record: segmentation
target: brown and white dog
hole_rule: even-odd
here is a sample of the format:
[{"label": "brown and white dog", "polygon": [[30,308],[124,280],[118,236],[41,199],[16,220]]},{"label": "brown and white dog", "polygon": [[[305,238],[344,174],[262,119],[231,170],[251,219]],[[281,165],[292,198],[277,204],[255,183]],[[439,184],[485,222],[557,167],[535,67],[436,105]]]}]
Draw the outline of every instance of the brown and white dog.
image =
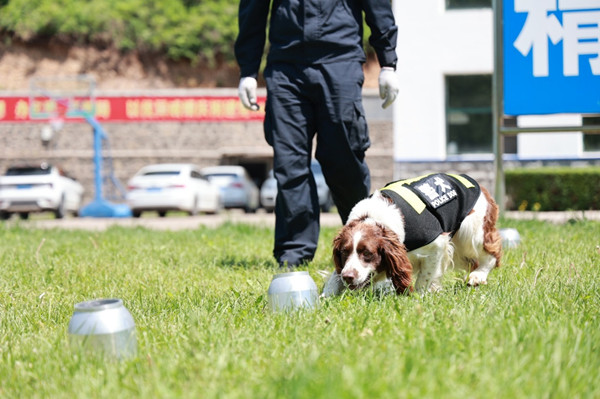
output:
[{"label": "brown and white dog", "polygon": [[474,286],[487,283],[487,277],[491,270],[500,264],[502,244],[496,225],[498,214],[498,206],[485,188],[480,187],[470,176],[439,173],[391,183],[355,205],[347,221],[333,241],[333,256],[335,271],[326,283],[322,296],[337,295],[347,288],[353,290],[371,286],[376,290],[392,290],[399,294],[440,290],[442,275],[453,266],[468,273],[467,285]]}]

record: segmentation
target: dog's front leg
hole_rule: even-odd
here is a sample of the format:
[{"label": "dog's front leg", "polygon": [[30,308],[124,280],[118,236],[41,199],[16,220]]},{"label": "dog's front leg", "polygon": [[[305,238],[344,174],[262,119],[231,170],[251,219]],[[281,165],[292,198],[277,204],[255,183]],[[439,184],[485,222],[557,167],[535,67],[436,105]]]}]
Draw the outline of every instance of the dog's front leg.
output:
[{"label": "dog's front leg", "polygon": [[451,260],[452,254],[452,248],[450,244],[450,237],[447,235],[441,235],[431,243],[414,251],[412,255],[419,259],[420,270],[415,283],[415,288],[417,292],[421,293],[438,291],[441,287],[441,280]]},{"label": "dog's front leg", "polygon": [[430,265],[428,261],[424,261],[422,266],[421,271],[415,283],[415,289],[418,293],[435,292],[441,289],[441,278],[443,274],[441,271],[441,265],[431,262]]}]

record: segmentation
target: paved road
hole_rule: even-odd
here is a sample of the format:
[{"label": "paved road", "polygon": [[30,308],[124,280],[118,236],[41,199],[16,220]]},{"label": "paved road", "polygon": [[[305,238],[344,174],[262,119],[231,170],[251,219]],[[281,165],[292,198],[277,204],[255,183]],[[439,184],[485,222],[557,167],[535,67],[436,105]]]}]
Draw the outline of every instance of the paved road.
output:
[{"label": "paved road", "polygon": [[561,224],[573,220],[585,220],[600,221],[600,211],[594,210],[592,211],[585,211],[543,212],[537,212],[529,211],[525,212],[515,211],[505,212],[505,217],[510,219],[523,220],[541,220]]},{"label": "paved road", "polygon": [[[65,217],[64,219],[38,218],[34,216],[29,220],[20,220],[14,216],[8,221],[8,225],[17,225],[38,228],[57,228],[91,230],[96,230],[100,231],[114,225],[128,227],[135,227],[140,226],[160,230],[172,230],[195,229],[200,226],[217,227],[225,222],[254,224],[274,228],[275,222],[274,214],[262,211],[252,214],[247,214],[237,210],[229,210],[217,215],[201,215],[190,217],[183,215],[162,218],[158,217],[124,218],[85,218]],[[326,226],[341,226],[339,215],[332,213],[321,214],[321,225]]]},{"label": "paved road", "polygon": [[[110,226],[116,225],[127,227],[135,227],[139,226],[159,230],[172,230],[195,229],[200,226],[217,227],[225,222],[254,224],[269,227],[274,227],[275,222],[273,213],[268,213],[261,211],[254,214],[248,214],[235,210],[231,210],[218,215],[203,215],[191,217],[182,216],[161,218],[157,217],[127,218],[81,218],[67,217],[60,220],[34,217],[30,220],[22,221],[14,217],[8,222],[8,226],[17,224],[24,226],[38,228],[60,228],[103,231]],[[586,219],[600,221],[600,211],[576,211],[572,212],[506,212],[506,217],[521,220],[542,220],[557,223],[564,223],[570,220],[582,220]],[[321,225],[331,227],[341,227],[340,217],[334,213],[322,213],[321,218]]]}]

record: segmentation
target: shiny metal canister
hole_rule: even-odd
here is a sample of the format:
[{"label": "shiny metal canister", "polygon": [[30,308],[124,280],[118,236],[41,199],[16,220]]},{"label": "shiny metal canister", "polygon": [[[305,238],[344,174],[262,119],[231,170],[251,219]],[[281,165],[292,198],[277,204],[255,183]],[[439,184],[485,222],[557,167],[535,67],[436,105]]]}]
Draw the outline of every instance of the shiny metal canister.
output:
[{"label": "shiny metal canister", "polygon": [[137,342],[135,334],[135,324],[132,316],[124,306],[121,299],[98,299],[79,303],[74,306],[74,312],[69,323],[68,330],[71,342],[74,346],[97,351],[103,351],[105,355],[121,359],[135,356],[137,352]]},{"label": "shiny metal canister", "polygon": [[318,294],[316,284],[307,271],[294,271],[275,275],[272,280],[268,290],[269,304],[272,310],[276,312],[281,311],[293,310],[301,308],[315,308],[318,304]]},{"label": "shiny metal canister", "polygon": [[504,228],[499,230],[502,240],[503,248],[515,248],[519,246],[520,242],[520,236],[518,230],[513,228]]}]

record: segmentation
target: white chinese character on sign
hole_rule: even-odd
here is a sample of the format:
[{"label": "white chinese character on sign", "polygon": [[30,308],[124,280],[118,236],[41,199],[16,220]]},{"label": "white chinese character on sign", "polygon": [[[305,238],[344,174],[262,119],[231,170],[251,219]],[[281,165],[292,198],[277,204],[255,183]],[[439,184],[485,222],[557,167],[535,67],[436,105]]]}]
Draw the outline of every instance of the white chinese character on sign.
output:
[{"label": "white chinese character on sign", "polygon": [[565,76],[578,76],[580,72],[579,63],[579,57],[582,55],[595,55],[594,58],[589,59],[589,64],[593,75],[600,75],[600,11],[590,11],[586,12],[571,12],[563,14],[563,28],[564,32],[563,45],[563,67]]},{"label": "white chinese character on sign", "polygon": [[434,187],[427,183],[424,183],[415,187],[430,199],[428,200],[433,200],[437,198],[439,195],[436,191]]},{"label": "white chinese character on sign", "polygon": [[[558,8],[556,0],[514,0],[514,12],[524,12],[528,14],[524,25],[513,45],[525,57],[532,51],[533,65],[533,77],[544,77],[549,75],[549,48],[548,37],[556,46],[562,39],[563,43],[563,76],[578,76],[580,72],[580,56],[590,56],[589,63],[592,74],[600,76],[600,9],[600,0],[558,0]],[[556,15],[550,12],[562,12],[562,26]]]},{"label": "white chinese character on sign", "polygon": [[445,193],[452,188],[445,180],[438,176],[434,178],[434,184],[437,186]]},{"label": "white chinese character on sign", "polygon": [[548,11],[556,11],[556,0],[515,0],[514,7],[514,12],[527,12],[528,16],[522,29],[514,44],[515,48],[524,56],[528,55],[531,50],[533,53],[533,76],[540,77],[549,75],[548,36],[555,45],[562,39],[562,28],[558,20],[555,15],[548,15]]}]

